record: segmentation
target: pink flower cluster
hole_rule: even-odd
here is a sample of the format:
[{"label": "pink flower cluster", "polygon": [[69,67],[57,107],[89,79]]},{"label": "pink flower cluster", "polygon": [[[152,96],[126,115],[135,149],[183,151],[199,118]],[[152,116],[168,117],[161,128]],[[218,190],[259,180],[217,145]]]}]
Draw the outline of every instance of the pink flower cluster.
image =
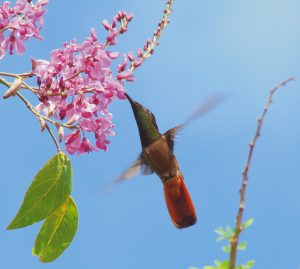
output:
[{"label": "pink flower cluster", "polygon": [[10,6],[11,2],[7,1],[0,4],[0,59],[4,57],[8,50],[11,55],[15,50],[16,54],[21,54],[25,52],[25,47],[23,42],[28,40],[31,37],[38,38],[36,39],[42,40],[42,36],[40,35],[40,31],[44,23],[44,21],[42,17],[46,11],[44,7],[48,2],[48,0],[38,0],[34,5],[31,0],[17,0],[13,7]]},{"label": "pink flower cluster", "polygon": [[[33,69],[32,73],[37,76],[38,90],[35,92],[39,98],[41,102],[36,108],[38,112],[42,112],[48,117],[54,117],[62,122],[57,126],[59,131],[59,137],[63,137],[62,128],[71,130],[71,133],[65,135],[64,138],[67,152],[71,154],[75,153],[79,154],[100,149],[106,150],[109,142],[107,135],[114,135],[112,120],[112,115],[107,108],[113,99],[125,99],[124,92],[124,81],[131,81],[134,79],[131,71],[123,69],[124,63],[118,66],[118,75],[114,77],[111,67],[112,62],[119,57],[119,52],[112,52],[107,50],[107,46],[116,44],[118,35],[124,33],[127,29],[127,24],[132,18],[132,16],[120,11],[114,18],[111,25],[107,21],[103,22],[104,28],[109,32],[105,44],[99,42],[94,29],[91,30],[91,35],[79,44],[74,40],[64,44],[64,48],[51,51],[50,61],[40,60],[33,60]],[[87,133],[91,133],[96,141],[93,145],[86,136]],[[117,22],[120,26],[117,30]]]}]

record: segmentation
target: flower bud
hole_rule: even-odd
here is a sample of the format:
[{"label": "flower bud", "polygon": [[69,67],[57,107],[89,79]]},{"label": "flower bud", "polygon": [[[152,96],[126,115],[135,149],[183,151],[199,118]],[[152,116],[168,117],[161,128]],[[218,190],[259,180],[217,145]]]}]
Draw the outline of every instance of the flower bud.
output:
[{"label": "flower bud", "polygon": [[107,31],[111,29],[111,25],[110,24],[107,20],[103,20],[102,23],[102,24],[105,29],[106,31],[107,29]]},{"label": "flower bud", "polygon": [[58,128],[58,134],[59,142],[61,142],[63,140],[64,136],[64,130],[63,126],[60,125]]},{"label": "flower bud", "polygon": [[46,122],[45,121],[42,117],[38,117],[38,120],[40,124],[41,128],[41,132],[43,132],[45,130],[46,126]]},{"label": "flower bud", "polygon": [[133,14],[128,14],[126,17],[127,21],[130,22],[134,16]]},{"label": "flower bud", "polygon": [[16,94],[16,93],[20,88],[23,82],[23,80],[19,78],[17,78],[11,85],[9,89],[4,93],[3,98],[4,99],[6,99]]},{"label": "flower bud", "polygon": [[132,52],[130,51],[127,55],[127,56],[130,62],[131,60],[131,62],[134,61],[134,56]]}]

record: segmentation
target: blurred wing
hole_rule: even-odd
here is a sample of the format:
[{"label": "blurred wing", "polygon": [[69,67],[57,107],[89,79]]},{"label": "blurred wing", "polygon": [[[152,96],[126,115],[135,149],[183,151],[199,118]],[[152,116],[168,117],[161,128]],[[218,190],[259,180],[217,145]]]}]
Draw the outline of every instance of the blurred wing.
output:
[{"label": "blurred wing", "polygon": [[211,110],[221,103],[227,96],[219,94],[212,97],[208,99],[203,103],[187,118],[185,122],[171,129],[164,133],[164,135],[167,139],[167,141],[173,153],[174,145],[174,140],[180,131],[184,128],[195,119],[199,117],[204,115]]},{"label": "blurred wing", "polygon": [[165,132],[164,136],[166,137],[167,141],[168,144],[171,151],[172,153],[174,150],[174,141],[176,137],[177,136],[179,131],[183,128],[180,126],[182,125],[178,126],[168,130],[169,131]]},{"label": "blurred wing", "polygon": [[145,162],[141,155],[140,155],[138,159],[136,160],[132,166],[131,166],[125,171],[116,179],[115,178],[114,183],[118,183],[122,181],[130,178],[133,177],[139,172],[144,175],[152,174],[154,172]]}]

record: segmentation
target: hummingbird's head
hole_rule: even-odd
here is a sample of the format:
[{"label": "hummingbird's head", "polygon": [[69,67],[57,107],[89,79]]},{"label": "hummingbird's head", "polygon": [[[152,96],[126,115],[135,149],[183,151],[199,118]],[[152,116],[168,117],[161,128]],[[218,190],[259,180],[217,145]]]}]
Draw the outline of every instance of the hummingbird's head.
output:
[{"label": "hummingbird's head", "polygon": [[125,95],[130,103],[132,108],[138,125],[139,125],[140,122],[152,123],[157,130],[158,130],[158,125],[157,127],[156,119],[154,115],[150,110],[139,103],[135,101],[126,93],[125,94]]},{"label": "hummingbird's head", "polygon": [[156,121],[154,114],[148,109],[139,103],[131,99],[131,98],[126,92],[125,95],[130,103],[133,111],[134,115],[138,128],[140,136],[141,142],[143,148],[149,145],[155,141],[160,135]]}]

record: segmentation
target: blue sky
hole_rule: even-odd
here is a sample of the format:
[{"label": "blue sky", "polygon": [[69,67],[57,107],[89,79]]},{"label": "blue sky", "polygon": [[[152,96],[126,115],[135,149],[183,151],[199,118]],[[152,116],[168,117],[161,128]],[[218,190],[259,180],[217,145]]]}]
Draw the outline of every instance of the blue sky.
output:
[{"label": "blue sky", "polygon": [[[255,218],[254,225],[241,236],[248,244],[247,250],[238,256],[240,263],[255,258],[257,269],[274,268],[300,269],[300,180],[299,176],[300,124],[299,120],[300,38],[300,4],[299,0],[205,1],[175,1],[171,23],[164,33],[155,54],[136,73],[136,83],[127,83],[126,88],[133,98],[145,105],[156,115],[158,124],[162,132],[180,123],[207,97],[216,92],[221,92],[231,95],[226,101],[206,116],[194,122],[181,133],[175,148],[177,157],[197,210],[198,222],[194,227],[179,231],[171,224],[163,198],[162,186],[157,176],[139,176],[119,186],[112,192],[103,192],[103,187],[133,162],[140,151],[140,144],[137,130],[129,104],[125,101],[116,101],[112,106],[117,135],[113,138],[108,152],[99,152],[78,157],[71,156],[74,174],[73,195],[79,209],[80,221],[76,237],[69,248],[60,259],[50,264],[41,264],[30,254],[40,224],[13,231],[6,231],[5,227],[14,216],[33,177],[39,168],[56,152],[47,134],[41,134],[36,120],[17,99],[0,100],[1,148],[0,242],[1,268],[89,268],[104,268],[108,269],[129,268],[185,269],[192,265],[200,268],[226,256],[221,252],[221,244],[216,243],[214,230],[218,227],[233,223],[237,209],[242,170],[248,151],[248,144],[256,128],[256,120],[262,110],[270,89],[290,76],[295,76],[296,80],[277,93],[262,130],[262,134],[254,153],[247,196],[245,218]],[[165,1],[105,1],[87,0],[83,2],[51,0],[48,6],[48,12],[45,17],[46,24],[43,30],[44,42],[28,41],[26,54],[21,57],[9,56],[0,62],[0,71],[23,72],[30,70],[30,57],[47,59],[50,51],[74,37],[81,41],[89,34],[91,27],[96,27],[104,37],[100,22],[106,18],[110,19],[120,9],[133,12],[135,16],[127,33],[120,38],[117,48],[124,53],[141,47],[154,30],[161,16]]]}]

